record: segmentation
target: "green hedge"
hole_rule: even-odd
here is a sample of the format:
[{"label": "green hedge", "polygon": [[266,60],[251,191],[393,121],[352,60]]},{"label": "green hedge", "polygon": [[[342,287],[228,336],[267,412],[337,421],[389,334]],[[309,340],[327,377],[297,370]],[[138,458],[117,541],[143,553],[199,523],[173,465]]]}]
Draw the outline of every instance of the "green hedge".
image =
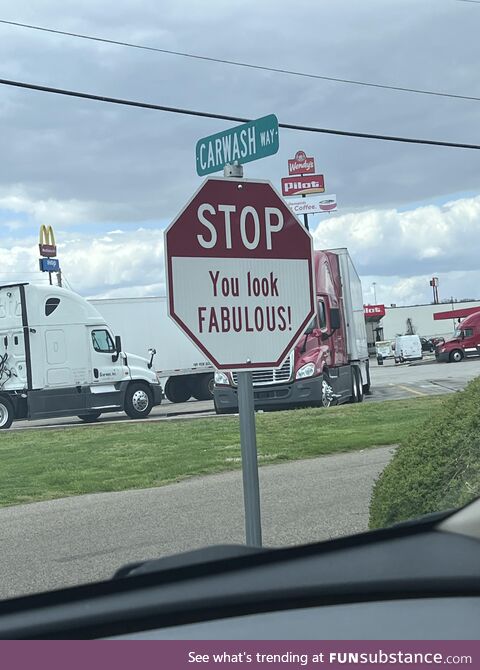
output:
[{"label": "green hedge", "polygon": [[382,527],[430,513],[460,506],[480,495],[480,377],[468,384],[464,391],[449,395],[427,422],[403,443],[374,486],[370,508],[370,528]]}]

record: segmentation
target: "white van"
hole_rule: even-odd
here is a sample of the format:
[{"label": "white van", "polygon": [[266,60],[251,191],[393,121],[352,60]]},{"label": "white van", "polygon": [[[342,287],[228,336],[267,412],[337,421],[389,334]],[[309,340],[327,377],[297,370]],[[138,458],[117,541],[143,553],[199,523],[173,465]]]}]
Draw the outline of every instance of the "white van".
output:
[{"label": "white van", "polygon": [[377,361],[379,365],[383,365],[383,362],[385,359],[394,358],[394,343],[391,341],[377,341],[375,344]]},{"label": "white van", "polygon": [[77,416],[87,422],[94,421],[104,412],[125,411],[130,418],[146,418],[154,405],[161,404],[162,390],[152,366],[154,350],[150,352],[150,360],[123,352],[119,335],[114,335],[103,318],[94,307],[78,295],[63,288],[25,284],[0,286],[0,429],[9,428],[13,420]]},{"label": "white van", "polygon": [[419,335],[403,335],[395,337],[394,349],[395,359],[395,363],[401,363],[407,361],[421,360],[423,356],[421,342]]}]

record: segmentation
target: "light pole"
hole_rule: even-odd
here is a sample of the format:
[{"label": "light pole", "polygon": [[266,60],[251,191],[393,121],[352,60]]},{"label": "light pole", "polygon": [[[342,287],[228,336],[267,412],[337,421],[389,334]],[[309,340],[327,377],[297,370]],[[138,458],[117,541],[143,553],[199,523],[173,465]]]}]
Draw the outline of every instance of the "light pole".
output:
[{"label": "light pole", "polygon": [[376,287],[376,282],[373,282],[372,284],[374,295],[374,303],[376,306],[377,302]]}]

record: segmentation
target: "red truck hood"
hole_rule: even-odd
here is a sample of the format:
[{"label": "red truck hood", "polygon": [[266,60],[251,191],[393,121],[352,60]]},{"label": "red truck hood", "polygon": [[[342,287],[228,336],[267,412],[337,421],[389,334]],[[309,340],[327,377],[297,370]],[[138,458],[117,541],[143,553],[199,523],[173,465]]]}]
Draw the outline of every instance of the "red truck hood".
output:
[{"label": "red truck hood", "polygon": [[305,338],[301,338],[294,351],[294,363],[293,367],[294,379],[298,370],[304,365],[311,362],[315,363],[317,371],[320,373],[322,369],[329,350],[328,344],[322,344],[310,349],[306,352],[302,353],[302,349]]}]

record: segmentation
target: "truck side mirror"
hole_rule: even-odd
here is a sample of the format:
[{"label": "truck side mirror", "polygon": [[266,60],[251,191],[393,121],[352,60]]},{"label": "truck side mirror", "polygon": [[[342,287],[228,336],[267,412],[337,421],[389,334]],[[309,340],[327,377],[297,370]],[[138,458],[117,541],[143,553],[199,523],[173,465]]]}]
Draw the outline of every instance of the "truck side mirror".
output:
[{"label": "truck side mirror", "polygon": [[340,311],[338,308],[331,308],[330,311],[330,323],[332,331],[338,330],[341,326],[341,322]]},{"label": "truck side mirror", "polygon": [[114,362],[118,361],[119,356],[122,350],[121,336],[117,335],[115,337],[115,349],[116,353],[112,355],[112,361]]},{"label": "truck side mirror", "polygon": [[150,355],[150,359],[148,365],[147,364],[148,369],[151,369],[153,366],[153,359],[156,353],[157,353],[156,350],[157,349],[151,348],[147,351]]}]

